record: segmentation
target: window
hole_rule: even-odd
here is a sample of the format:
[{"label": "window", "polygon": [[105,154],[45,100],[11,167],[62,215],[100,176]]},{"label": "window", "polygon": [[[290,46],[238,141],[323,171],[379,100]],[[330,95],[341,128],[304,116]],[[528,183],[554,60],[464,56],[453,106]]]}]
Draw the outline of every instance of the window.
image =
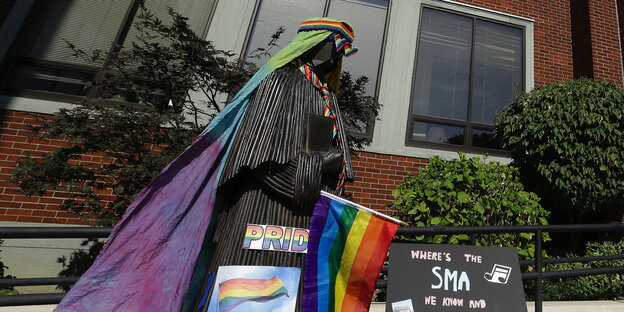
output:
[{"label": "window", "polygon": [[[247,55],[259,47],[264,47],[269,41],[272,34],[281,26],[285,26],[285,32],[278,41],[278,45],[283,46],[289,42],[295,35],[299,24],[307,18],[318,16],[332,17],[349,21],[353,25],[355,32],[354,46],[358,47],[359,51],[357,55],[344,61],[343,70],[351,73],[354,78],[364,75],[368,77],[369,81],[366,87],[367,94],[375,96],[379,73],[389,0],[311,0],[301,1],[261,0],[259,5],[246,50]],[[360,135],[372,136],[374,118],[371,118],[366,126],[366,133]],[[266,59],[252,60],[261,66]],[[273,54],[280,49],[276,49]]]},{"label": "window", "polygon": [[[85,61],[75,57],[65,41],[70,42],[86,52],[97,50],[108,52],[115,46],[133,39],[136,35],[136,30],[131,26],[140,1],[110,0],[91,1],[87,0],[62,0],[48,1],[38,0],[35,4],[20,36],[23,40],[19,40],[13,49],[13,56],[6,74],[2,79],[1,89],[4,94],[19,95],[62,100],[72,96],[85,96],[89,92],[84,87],[94,76],[98,69],[90,65]],[[201,35],[205,32],[214,1],[194,0],[183,1],[169,0],[145,0],[145,6],[156,16],[165,21],[169,19],[167,7],[171,7],[177,12],[188,17],[192,29]]]},{"label": "window", "polygon": [[416,65],[410,110],[411,117],[408,127],[407,141],[409,145],[424,146],[454,150],[463,150],[498,149],[498,144],[492,140],[495,115],[503,109],[516,93],[525,89],[524,56],[524,32],[523,28],[427,7],[423,7],[421,16]]}]

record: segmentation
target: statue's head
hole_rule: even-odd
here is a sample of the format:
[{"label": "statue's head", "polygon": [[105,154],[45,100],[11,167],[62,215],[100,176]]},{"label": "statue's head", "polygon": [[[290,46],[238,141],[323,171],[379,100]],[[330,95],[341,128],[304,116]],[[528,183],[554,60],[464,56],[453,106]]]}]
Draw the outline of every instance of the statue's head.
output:
[{"label": "statue's head", "polygon": [[328,33],[325,39],[303,53],[299,58],[302,61],[313,67],[316,74],[322,77],[334,90],[338,86],[341,70],[342,57],[345,56],[349,57],[357,52],[357,48],[352,46],[354,36],[353,29],[349,23],[345,21],[341,21],[329,18],[314,18],[304,21],[300,26],[298,32],[316,31],[322,31]]}]

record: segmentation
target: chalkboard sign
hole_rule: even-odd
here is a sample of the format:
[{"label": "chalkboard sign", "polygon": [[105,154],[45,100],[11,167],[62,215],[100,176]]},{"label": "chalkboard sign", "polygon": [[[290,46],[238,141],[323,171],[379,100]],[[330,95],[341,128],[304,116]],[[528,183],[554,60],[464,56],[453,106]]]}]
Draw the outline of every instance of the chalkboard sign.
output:
[{"label": "chalkboard sign", "polygon": [[446,311],[490,311],[527,312],[517,254],[515,248],[484,247],[432,244],[393,243],[390,248],[388,284],[386,306],[386,312],[404,312],[425,311],[429,312]]}]

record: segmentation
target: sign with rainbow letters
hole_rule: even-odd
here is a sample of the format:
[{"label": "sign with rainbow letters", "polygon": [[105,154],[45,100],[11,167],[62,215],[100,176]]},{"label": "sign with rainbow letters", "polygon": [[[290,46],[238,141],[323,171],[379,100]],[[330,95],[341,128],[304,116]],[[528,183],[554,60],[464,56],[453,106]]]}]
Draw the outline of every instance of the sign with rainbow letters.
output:
[{"label": "sign with rainbow letters", "polygon": [[248,224],[246,228],[242,249],[268,250],[303,253],[307,253],[309,230],[305,229],[272,225],[264,225]]}]

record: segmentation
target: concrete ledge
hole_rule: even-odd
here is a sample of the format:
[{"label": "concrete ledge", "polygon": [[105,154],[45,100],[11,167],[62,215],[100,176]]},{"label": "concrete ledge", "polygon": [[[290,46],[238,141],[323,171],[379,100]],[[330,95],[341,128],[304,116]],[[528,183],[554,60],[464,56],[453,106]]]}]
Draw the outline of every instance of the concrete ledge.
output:
[{"label": "concrete ledge", "polygon": [[[544,312],[620,312],[624,311],[624,301],[569,301],[567,302],[544,302],[543,309]],[[37,306],[0,307],[0,312],[51,312],[57,305],[39,305]],[[385,303],[373,303],[369,311],[374,312],[385,312]],[[534,312],[534,302],[528,302],[527,304],[528,312]]]},{"label": "concrete ledge", "polygon": [[[543,309],[544,312],[611,312],[624,311],[624,301],[563,301],[561,302],[544,302]],[[533,302],[527,302],[528,312],[533,312],[535,311]]]},{"label": "concrete ledge", "polygon": [[0,307],[0,312],[49,312],[53,311],[56,306],[57,305],[32,305],[30,306],[22,306],[4,307]]},{"label": "concrete ledge", "polygon": [[[620,312],[624,311],[624,301],[568,301],[556,302],[548,301],[543,303],[543,312]],[[385,303],[373,303],[369,311],[374,312],[385,312]],[[527,302],[527,308],[528,312],[534,312],[534,302]],[[1,309],[0,312],[4,312]]]}]

